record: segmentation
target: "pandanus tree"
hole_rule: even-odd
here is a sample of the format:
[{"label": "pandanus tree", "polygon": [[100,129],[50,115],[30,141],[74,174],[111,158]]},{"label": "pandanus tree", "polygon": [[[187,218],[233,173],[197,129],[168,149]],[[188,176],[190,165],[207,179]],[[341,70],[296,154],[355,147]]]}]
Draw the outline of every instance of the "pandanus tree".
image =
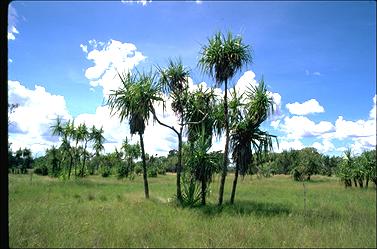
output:
[{"label": "pandanus tree", "polygon": [[155,113],[153,106],[154,102],[161,101],[159,85],[155,83],[155,75],[151,73],[143,73],[137,72],[134,74],[128,73],[118,74],[122,83],[122,86],[116,90],[113,90],[110,94],[107,103],[110,107],[111,113],[113,115],[117,113],[121,122],[125,119],[129,120],[130,131],[131,135],[138,133],[139,134],[143,169],[143,174],[145,197],[149,199],[149,192],[147,176],[147,169],[145,155],[143,135],[151,113]]},{"label": "pandanus tree", "polygon": [[68,172],[68,179],[70,179],[72,168],[74,162],[75,154],[75,148],[72,147],[69,140],[74,140],[75,138],[75,132],[74,121],[70,121],[70,120],[65,124],[64,129],[64,138],[65,136],[69,145],[69,152],[70,160]]},{"label": "pandanus tree", "polygon": [[69,121],[65,123],[64,124],[59,116],[58,116],[56,120],[56,123],[50,127],[53,135],[57,135],[61,137],[62,137],[62,142],[60,146],[60,148],[62,152],[62,157],[60,161],[59,162],[59,168],[61,167],[61,163],[63,163],[67,155],[70,157],[70,162],[68,172],[68,178],[70,178],[71,170],[73,162],[73,155],[72,148],[70,144],[70,139],[72,136],[74,128],[73,126],[73,122]]},{"label": "pandanus tree", "polygon": [[[260,129],[261,125],[273,111],[273,100],[269,95],[262,78],[258,86],[251,86],[245,93],[245,102],[242,101],[242,96],[238,97],[235,91],[235,89],[231,103],[232,114],[231,131],[231,141],[232,157],[236,165],[235,172],[235,176],[232,189],[230,203],[233,204],[235,196],[239,173],[243,177],[247,172],[253,160],[257,159],[261,154],[265,154],[273,149],[273,139],[278,140],[276,136]],[[255,155],[257,158],[253,158]]]},{"label": "pandanus tree", "polygon": [[188,93],[189,88],[188,84],[189,70],[185,68],[180,60],[174,61],[169,59],[169,64],[167,68],[158,68],[160,75],[160,80],[161,88],[164,94],[168,94],[172,101],[171,108],[178,118],[179,126],[179,131],[172,126],[167,125],[163,123],[156,116],[155,118],[160,124],[171,129],[177,134],[178,140],[178,160],[176,172],[177,172],[176,185],[176,192],[177,198],[180,202],[182,199],[181,181],[182,163],[182,137],[183,129],[185,125],[184,118],[185,120],[187,100],[189,92]]},{"label": "pandanus tree", "polygon": [[[90,132],[91,136],[91,138],[90,138],[93,142],[93,146],[92,146],[95,152],[95,157],[99,159],[100,153],[104,148],[103,143],[104,145],[105,139],[103,135],[104,131],[102,126],[100,129],[98,129],[93,125]],[[92,172],[90,173],[94,173],[94,168],[92,168]],[[98,170],[98,166],[97,164],[97,168]]]},{"label": "pandanus tree", "polygon": [[224,84],[224,103],[225,133],[225,143],[222,174],[219,191],[219,195],[218,204],[221,205],[223,201],[223,195],[226,177],[227,173],[228,159],[229,135],[228,105],[227,96],[228,86],[229,80],[247,64],[252,62],[250,46],[243,44],[242,37],[238,36],[234,37],[230,32],[225,36],[219,32],[208,40],[208,44],[203,46],[200,53],[199,65],[203,72],[208,74],[214,78],[217,86]]},{"label": "pandanus tree", "polygon": [[84,177],[85,167],[86,160],[88,156],[87,147],[88,142],[90,141],[92,136],[85,123],[81,125],[80,124],[79,129],[81,134],[81,138],[84,144],[82,154],[83,159],[82,163],[82,167],[79,175],[82,177]]}]

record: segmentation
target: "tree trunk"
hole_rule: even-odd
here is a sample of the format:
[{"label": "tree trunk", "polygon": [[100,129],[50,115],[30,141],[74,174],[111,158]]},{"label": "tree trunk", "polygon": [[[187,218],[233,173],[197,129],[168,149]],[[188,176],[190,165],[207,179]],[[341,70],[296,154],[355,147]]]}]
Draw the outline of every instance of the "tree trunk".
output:
[{"label": "tree trunk", "polygon": [[233,186],[231,196],[230,203],[233,204],[234,202],[235,195],[236,189],[238,178],[239,171],[239,167],[238,163],[236,163],[235,176],[233,183]]},{"label": "tree trunk", "polygon": [[78,150],[77,149],[78,141],[77,139],[76,141],[75,150],[76,148],[75,155],[75,159],[74,170],[75,178],[77,176],[76,169],[77,164],[77,160],[78,156],[77,158]]},{"label": "tree trunk", "polygon": [[71,172],[73,161],[73,157],[74,156],[70,155],[70,161],[69,172],[68,179],[70,179]]},{"label": "tree trunk", "polygon": [[366,177],[366,188],[368,188],[369,178],[370,177]]},{"label": "tree trunk", "polygon": [[206,205],[206,183],[204,175],[202,176],[201,187],[201,203],[203,206]]},{"label": "tree trunk", "polygon": [[307,177],[307,180],[310,181],[311,177],[310,173]]},{"label": "tree trunk", "polygon": [[229,136],[229,132],[228,113],[227,92],[227,80],[225,80],[225,85],[224,92],[225,90],[224,99],[224,110],[225,126],[226,134],[225,139],[225,144],[223,162],[223,166],[220,184],[219,194],[218,205],[222,205],[223,201],[223,197],[225,182],[226,177],[227,173],[228,159],[228,152]]},{"label": "tree trunk", "polygon": [[360,178],[358,178],[359,186],[361,188],[363,188],[363,180],[360,176]]},{"label": "tree trunk", "polygon": [[353,178],[355,188],[356,186],[357,188],[357,182],[356,178]]},{"label": "tree trunk", "polygon": [[147,169],[145,156],[144,145],[143,138],[143,134],[139,133],[140,138],[140,142],[142,153],[142,158],[143,172],[144,188],[145,192],[145,196],[148,200],[149,198],[149,192],[147,176]]},{"label": "tree trunk", "polygon": [[182,121],[181,123],[180,132],[178,138],[178,162],[176,172],[177,170],[177,179],[176,183],[177,187],[177,197],[178,201],[181,201],[182,199],[181,184],[181,180],[182,162],[182,129],[183,131]]},{"label": "tree trunk", "polygon": [[82,168],[80,174],[82,178],[84,176],[84,172],[86,159],[86,153],[87,141],[86,139],[83,153],[83,163]]}]

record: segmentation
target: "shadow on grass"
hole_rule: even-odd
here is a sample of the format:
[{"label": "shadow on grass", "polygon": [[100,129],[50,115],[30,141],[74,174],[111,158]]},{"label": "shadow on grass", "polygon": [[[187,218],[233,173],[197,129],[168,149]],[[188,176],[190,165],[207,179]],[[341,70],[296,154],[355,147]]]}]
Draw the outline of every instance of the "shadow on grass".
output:
[{"label": "shadow on grass", "polygon": [[206,216],[213,216],[222,213],[235,216],[242,215],[249,215],[253,214],[257,216],[272,216],[287,215],[291,213],[291,208],[287,205],[282,204],[278,203],[258,202],[254,201],[244,201],[240,200],[233,204],[227,203],[220,207],[215,204],[208,204],[205,206],[195,207],[196,211],[197,210]]}]

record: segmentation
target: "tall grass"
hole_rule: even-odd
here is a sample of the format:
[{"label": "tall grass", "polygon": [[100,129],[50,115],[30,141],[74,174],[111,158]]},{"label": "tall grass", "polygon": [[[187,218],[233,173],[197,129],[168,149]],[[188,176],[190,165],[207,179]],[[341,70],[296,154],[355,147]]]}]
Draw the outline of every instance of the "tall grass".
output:
[{"label": "tall grass", "polygon": [[[197,208],[181,208],[168,200],[175,194],[175,175],[168,175],[150,178],[150,200],[144,199],[142,177],[137,177],[134,181],[94,176],[65,182],[47,177],[34,176],[31,183],[29,176],[9,174],[9,233],[10,247],[357,247],[376,247],[376,191],[374,187],[367,189],[346,189],[334,178],[315,176],[312,182],[307,183],[307,213],[304,212],[302,183],[295,182],[286,176],[276,176],[262,180],[249,176],[240,181],[234,205],[226,203],[221,207],[216,206],[219,178],[215,177],[208,200],[208,206]],[[230,198],[232,175],[227,179],[224,197],[226,201]]]}]

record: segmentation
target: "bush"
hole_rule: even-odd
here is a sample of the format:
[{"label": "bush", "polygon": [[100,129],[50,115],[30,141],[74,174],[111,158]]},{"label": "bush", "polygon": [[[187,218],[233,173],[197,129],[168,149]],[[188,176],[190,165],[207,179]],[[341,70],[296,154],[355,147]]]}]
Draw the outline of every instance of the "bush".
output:
[{"label": "bush", "polygon": [[125,177],[129,177],[128,176],[130,172],[130,169],[128,165],[124,163],[121,163],[117,168],[117,175],[118,179],[121,179]]},{"label": "bush", "polygon": [[165,175],[166,173],[166,169],[164,168],[159,168],[157,171],[157,173],[161,175]]},{"label": "bush", "polygon": [[143,171],[143,170],[140,164],[137,164],[134,169],[135,173],[138,175],[140,175]]},{"label": "bush", "polygon": [[34,173],[38,174],[39,175],[44,175],[42,176],[48,175],[48,170],[47,166],[43,165],[41,165],[41,166],[35,169]]},{"label": "bush", "polygon": [[148,171],[148,177],[157,177],[157,169],[155,168],[150,168]]},{"label": "bush", "polygon": [[111,172],[109,168],[107,167],[102,167],[100,171],[101,173],[101,175],[102,177],[106,177],[110,176]]}]

